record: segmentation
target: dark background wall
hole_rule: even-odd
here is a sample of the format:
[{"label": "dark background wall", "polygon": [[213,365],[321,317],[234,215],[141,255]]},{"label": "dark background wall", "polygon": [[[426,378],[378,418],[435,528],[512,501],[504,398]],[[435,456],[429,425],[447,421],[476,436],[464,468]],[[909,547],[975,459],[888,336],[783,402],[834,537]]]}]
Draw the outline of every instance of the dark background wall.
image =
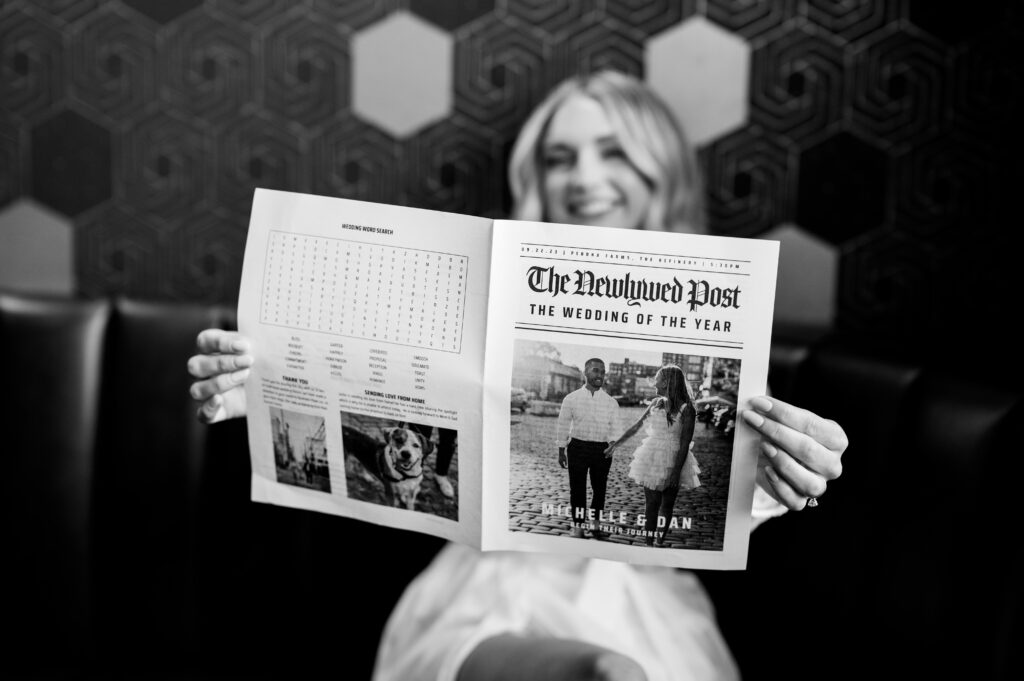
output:
[{"label": "dark background wall", "polygon": [[[74,291],[85,296],[119,293],[157,299],[235,302],[252,188],[262,186],[500,217],[510,209],[504,165],[518,126],[551,85],[580,70],[613,66],[645,77],[650,43],[696,19],[741,40],[749,51],[749,84],[740,125],[700,145],[714,233],[755,237],[787,224],[819,238],[837,256],[835,327],[880,343],[986,341],[1001,330],[1016,263],[1017,197],[1020,190],[1021,72],[1013,67],[1024,33],[1021,3],[821,0],[551,1],[547,0],[331,2],[181,0],[49,1],[2,0],[0,4],[0,211],[30,203],[70,222]],[[436,30],[452,47],[445,114],[399,134],[353,103],[354,80],[373,76],[374,60],[353,64],[353,44],[397,12]],[[17,247],[31,251],[22,228]],[[20,256],[8,245],[8,264]],[[38,240],[52,234],[40,226]]]}]

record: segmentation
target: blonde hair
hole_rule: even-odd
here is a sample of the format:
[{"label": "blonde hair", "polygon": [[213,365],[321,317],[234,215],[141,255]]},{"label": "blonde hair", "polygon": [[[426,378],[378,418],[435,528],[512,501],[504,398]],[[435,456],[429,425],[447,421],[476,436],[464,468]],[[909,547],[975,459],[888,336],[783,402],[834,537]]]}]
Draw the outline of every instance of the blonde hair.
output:
[{"label": "blonde hair", "polygon": [[659,376],[665,375],[666,383],[667,402],[666,409],[666,417],[669,424],[673,423],[672,415],[680,410],[685,404],[693,405],[693,398],[690,386],[681,367],[673,364],[668,364],[659,368],[654,377],[656,383]]},{"label": "blonde hair", "polygon": [[509,179],[514,204],[513,215],[515,219],[542,221],[548,218],[542,190],[544,168],[542,148],[552,116],[564,102],[576,95],[588,97],[602,106],[629,160],[652,186],[652,201],[642,228],[652,230],[706,232],[702,183],[695,154],[668,107],[652,90],[638,79],[620,72],[605,70],[568,79],[555,88],[533,112],[524,124],[512,150],[509,166]]}]

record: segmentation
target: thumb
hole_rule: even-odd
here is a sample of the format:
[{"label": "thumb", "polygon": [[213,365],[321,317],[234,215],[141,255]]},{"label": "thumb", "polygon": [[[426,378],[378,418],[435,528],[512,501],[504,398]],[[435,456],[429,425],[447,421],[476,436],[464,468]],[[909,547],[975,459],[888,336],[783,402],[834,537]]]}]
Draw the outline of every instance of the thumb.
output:
[{"label": "thumb", "polygon": [[226,410],[224,406],[224,400],[221,394],[215,394],[202,403],[197,412],[197,418],[202,422],[206,424],[212,424],[224,420],[226,416]]}]

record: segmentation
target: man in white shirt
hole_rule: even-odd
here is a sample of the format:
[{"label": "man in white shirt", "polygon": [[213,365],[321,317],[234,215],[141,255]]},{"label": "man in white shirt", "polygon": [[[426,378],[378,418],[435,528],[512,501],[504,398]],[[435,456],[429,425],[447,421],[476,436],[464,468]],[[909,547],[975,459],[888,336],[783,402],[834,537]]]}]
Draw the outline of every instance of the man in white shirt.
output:
[{"label": "man in white shirt", "polygon": [[[589,521],[593,538],[599,538],[604,535],[598,528],[598,516],[604,507],[608,476],[612,461],[611,454],[605,454],[605,450],[616,437],[618,402],[600,388],[604,385],[605,365],[602,359],[592,358],[585,363],[585,385],[566,396],[561,405],[557,427],[558,463],[564,469],[568,468],[573,525],[572,537],[584,538],[583,526]],[[586,481],[589,474],[593,490],[592,515],[588,515],[586,508]]]}]

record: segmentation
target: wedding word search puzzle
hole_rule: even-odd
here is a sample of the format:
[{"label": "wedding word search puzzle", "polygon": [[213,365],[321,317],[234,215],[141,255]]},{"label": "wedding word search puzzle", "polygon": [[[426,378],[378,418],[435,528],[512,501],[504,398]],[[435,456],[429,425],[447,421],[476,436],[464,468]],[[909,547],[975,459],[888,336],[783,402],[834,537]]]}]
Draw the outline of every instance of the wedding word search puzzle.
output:
[{"label": "wedding word search puzzle", "polygon": [[468,259],[464,256],[440,252],[271,230],[268,241],[260,308],[260,323],[448,352],[459,353],[461,346]]}]

